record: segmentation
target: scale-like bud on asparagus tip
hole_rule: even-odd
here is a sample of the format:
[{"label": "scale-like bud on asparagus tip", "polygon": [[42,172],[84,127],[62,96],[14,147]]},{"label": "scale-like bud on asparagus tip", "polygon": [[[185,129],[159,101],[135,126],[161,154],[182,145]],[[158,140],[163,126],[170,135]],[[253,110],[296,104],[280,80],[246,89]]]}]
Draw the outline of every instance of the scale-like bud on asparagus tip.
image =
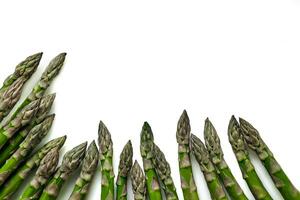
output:
[{"label": "scale-like bud on asparagus tip", "polygon": [[88,177],[91,177],[93,173],[96,169],[98,165],[99,158],[99,154],[98,149],[94,140],[89,146],[85,156],[84,159],[82,167],[81,176],[85,176],[83,178],[86,180],[91,179]]},{"label": "scale-like bud on asparagus tip", "polygon": [[111,158],[113,155],[113,145],[110,132],[109,131],[105,125],[101,120],[99,124],[98,135],[98,142],[99,146],[100,160],[104,159],[105,156],[103,155],[109,155]]},{"label": "scale-like bud on asparagus tip", "polygon": [[30,77],[36,70],[39,64],[42,57],[42,52],[38,53],[37,53],[28,57],[23,61],[17,65],[14,73],[16,77],[20,77],[21,76],[26,77]]},{"label": "scale-like bud on asparagus tip", "polygon": [[229,121],[228,131],[229,141],[231,144],[232,148],[235,153],[241,152],[241,150],[244,154],[248,155],[248,150],[247,152],[246,146],[244,142],[244,138],[242,134],[240,126],[238,122],[234,116],[232,116],[230,122]]},{"label": "scale-like bud on asparagus tip", "polygon": [[119,169],[119,176],[126,177],[128,176],[128,172],[129,173],[132,166],[132,164],[133,150],[131,141],[129,140],[125,146],[124,147],[122,151],[120,156]]},{"label": "scale-like bud on asparagus tip", "polygon": [[65,136],[59,137],[52,140],[45,144],[44,147],[43,147],[40,149],[44,152],[48,152],[51,149],[56,148],[56,147],[60,149],[64,144],[67,138],[66,134]]},{"label": "scale-like bud on asparagus tip", "polygon": [[179,144],[183,144],[187,145],[189,144],[190,136],[191,129],[190,124],[189,118],[187,114],[186,110],[184,110],[178,122],[176,136],[177,137],[177,141]]},{"label": "scale-like bud on asparagus tip", "polygon": [[209,153],[208,153],[207,149],[206,149],[204,144],[198,137],[193,134],[192,133],[191,140],[191,147],[192,151],[200,166],[202,170],[206,170],[205,169],[210,161]]},{"label": "scale-like bud on asparagus tip", "polygon": [[213,159],[216,159],[221,160],[221,159],[223,156],[223,152],[221,148],[220,142],[220,138],[218,136],[217,132],[215,128],[208,118],[205,121],[204,135],[206,147]]},{"label": "scale-like bud on asparagus tip", "polygon": [[39,107],[35,116],[37,123],[41,121],[40,120],[44,119],[45,117],[49,112],[52,106],[55,99],[56,95],[55,93],[51,94],[45,96],[41,98],[41,101]]},{"label": "scale-like bud on asparagus tip", "polygon": [[150,159],[154,156],[152,155],[153,143],[154,139],[152,130],[150,126],[147,122],[144,122],[140,136],[140,146],[141,156],[145,159]]},{"label": "scale-like bud on asparagus tip", "polygon": [[137,200],[145,200],[146,198],[146,183],[145,176],[142,169],[138,163],[139,162],[135,161],[131,171],[131,175],[132,187],[134,195],[134,199]]}]

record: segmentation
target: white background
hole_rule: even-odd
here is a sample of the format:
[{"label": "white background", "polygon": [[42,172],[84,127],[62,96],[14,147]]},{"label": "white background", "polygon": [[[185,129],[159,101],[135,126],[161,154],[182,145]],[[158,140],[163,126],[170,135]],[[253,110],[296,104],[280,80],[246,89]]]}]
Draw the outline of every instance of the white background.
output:
[{"label": "white background", "polygon": [[[58,93],[53,111],[57,114],[56,120],[48,139],[67,134],[68,138],[63,152],[84,141],[97,139],[98,122],[101,118],[106,124],[111,132],[114,143],[115,163],[116,172],[119,154],[128,139],[132,140],[134,147],[134,158],[141,162],[139,151],[139,135],[143,121],[147,120],[152,126],[156,142],[164,152],[172,168],[172,173],[181,200],[182,196],[180,186],[177,159],[177,145],[175,136],[177,121],[183,109],[187,109],[192,124],[192,132],[203,138],[204,119],[209,116],[219,133],[226,159],[239,182],[251,200],[253,199],[242,177],[227,137],[227,125],[232,114],[243,117],[251,122],[260,132],[280,163],[296,186],[300,189],[299,158],[299,149],[300,129],[299,125],[300,101],[299,89],[300,45],[300,2],[295,0],[240,1],[236,0],[223,1],[219,0],[201,1],[95,1],[64,1],[60,0],[44,1],[10,1],[0,2],[0,82],[12,72],[16,64],[27,56],[40,51],[44,52],[40,67],[29,83],[23,97],[28,93],[51,58],[64,51],[68,53],[64,68],[49,91]],[[209,199],[209,194],[198,165],[194,162],[194,173],[201,199]],[[258,161],[253,156],[258,171],[274,199],[282,199]],[[88,199],[100,199],[100,174],[98,171]],[[67,199],[77,177],[73,176],[58,199]]]}]

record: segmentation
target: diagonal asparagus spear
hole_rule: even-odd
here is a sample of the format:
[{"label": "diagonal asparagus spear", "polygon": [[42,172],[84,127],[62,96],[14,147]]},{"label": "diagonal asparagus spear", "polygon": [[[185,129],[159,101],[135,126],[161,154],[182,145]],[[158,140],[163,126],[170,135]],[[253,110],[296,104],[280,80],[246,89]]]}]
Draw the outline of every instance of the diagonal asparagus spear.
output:
[{"label": "diagonal asparagus spear", "polygon": [[49,182],[46,187],[43,191],[41,195],[40,200],[53,200],[57,199],[58,196],[62,187],[66,181],[70,176],[79,166],[85,154],[87,144],[86,142],[77,146],[65,154],[61,165],[57,171],[54,176]]},{"label": "diagonal asparagus spear", "polygon": [[34,117],[38,109],[40,103],[40,99],[39,99],[32,102],[22,109],[15,117],[10,120],[9,120],[1,127],[0,128],[0,151],[2,148],[11,137],[22,127],[30,123],[30,122]]},{"label": "diagonal asparagus spear", "polygon": [[176,138],[177,136],[178,150],[179,167],[180,171],[181,186],[183,193],[183,195],[185,200],[197,200],[199,199],[197,191],[197,188],[194,179],[191,165],[190,154],[190,150],[189,146],[190,140],[190,132],[191,130],[190,125],[189,118],[186,111],[184,110],[178,122],[177,129]]},{"label": "diagonal asparagus spear", "polygon": [[98,136],[98,140],[100,157],[99,156],[100,162],[102,176],[101,183],[101,200],[113,200],[114,198],[114,175],[115,177],[113,170],[113,144],[111,138],[111,136],[107,128],[104,123],[101,120],[99,124]]},{"label": "diagonal asparagus spear", "polygon": [[245,120],[240,118],[239,120],[244,138],[248,145],[248,147],[255,151],[269,173],[275,184],[275,185],[285,200],[299,200],[300,198],[300,193],[294,186],[278,163],[274,157],[274,156],[268,147],[264,142],[260,136],[259,132],[248,122]]},{"label": "diagonal asparagus spear", "polygon": [[76,182],[75,186],[69,200],[84,200],[86,196],[93,177],[97,169],[98,164],[99,160],[99,154],[95,141],[93,141],[90,145],[84,158],[80,175]]},{"label": "diagonal asparagus spear", "polygon": [[15,171],[17,168],[25,159],[32,151],[41,141],[47,134],[51,127],[54,119],[54,115],[50,115],[49,117],[44,120],[41,124],[32,129],[26,138],[20,145],[19,149],[12,155],[0,169],[0,186],[4,183],[11,173]]},{"label": "diagonal asparagus spear", "polygon": [[16,172],[10,177],[2,187],[0,187],[0,199],[5,200],[6,200],[10,199],[12,195],[16,192],[24,181],[29,175],[31,171],[35,168],[40,165],[41,160],[45,157],[45,155],[53,149],[55,148],[59,148],[60,149],[64,144],[67,136],[63,136],[52,140],[47,143],[42,147],[35,153],[34,153],[32,157],[27,160],[24,164],[20,166]]},{"label": "diagonal asparagus spear", "polygon": [[147,191],[150,200],[161,200],[162,198],[160,186],[158,180],[157,174],[156,173],[152,162],[153,154],[153,144],[154,146],[153,140],[154,140],[152,131],[150,125],[146,122],[145,121],[141,132],[140,146],[140,150],[143,161],[144,170],[146,178],[146,183]]},{"label": "diagonal asparagus spear", "polygon": [[21,200],[38,200],[43,189],[47,183],[49,178],[55,173],[59,158],[59,150],[58,148],[54,148],[45,156],[41,162],[39,167],[33,179],[25,189],[20,199]]},{"label": "diagonal asparagus spear", "polygon": [[231,145],[235,155],[244,178],[255,199],[260,200],[272,200],[272,198],[264,186],[256,172],[254,167],[249,157],[249,152],[248,152],[246,144],[244,142],[244,138],[241,131],[240,127],[237,121],[234,116],[232,116],[228,127],[228,131],[229,141]]},{"label": "diagonal asparagus spear", "polygon": [[20,144],[25,138],[33,127],[34,127],[41,123],[47,116],[51,108],[55,98],[55,94],[50,94],[42,98],[40,103],[36,114],[29,124],[23,128],[12,137],[6,144],[2,149],[0,153],[0,166],[2,166],[5,162],[18,148]]},{"label": "diagonal asparagus spear", "polygon": [[160,149],[156,144],[154,144],[153,149],[153,163],[155,167],[155,169],[163,185],[163,188],[166,196],[166,200],[177,200],[179,199],[177,194],[175,185],[171,176],[171,171],[170,166],[165,157],[163,153]]},{"label": "diagonal asparagus spear", "polygon": [[192,151],[195,156],[196,159],[200,166],[201,170],[203,173],[212,199],[217,200],[227,200],[227,198],[221,182],[219,181],[218,176],[218,175],[214,166],[210,159],[209,154],[205,146],[199,138],[192,134],[191,139],[191,147]]},{"label": "diagonal asparagus spear", "polygon": [[145,176],[142,169],[138,163],[139,162],[135,161],[133,166],[131,170],[131,176],[132,188],[134,195],[134,199],[137,200],[146,200],[146,183]]},{"label": "diagonal asparagus spear", "polygon": [[116,182],[117,188],[117,195],[116,199],[119,200],[127,200],[127,182],[128,176],[130,172],[132,166],[132,162],[133,152],[131,141],[129,140],[123,149],[120,156],[119,169],[117,179],[117,184]]},{"label": "diagonal asparagus spear", "polygon": [[219,176],[224,185],[227,192],[230,197],[231,198],[237,200],[246,200],[248,199],[234,177],[229,167],[224,159],[223,151],[222,151],[221,147],[220,140],[214,127],[207,117],[205,121],[205,127],[204,132],[205,142],[207,149],[209,152],[211,160],[216,168]]}]

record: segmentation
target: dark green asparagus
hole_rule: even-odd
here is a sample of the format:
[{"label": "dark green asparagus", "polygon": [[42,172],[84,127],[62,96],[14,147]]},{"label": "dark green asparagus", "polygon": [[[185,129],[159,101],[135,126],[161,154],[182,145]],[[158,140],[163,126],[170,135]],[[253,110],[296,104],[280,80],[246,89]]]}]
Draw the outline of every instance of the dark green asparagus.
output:
[{"label": "dark green asparagus", "polygon": [[131,170],[131,176],[132,188],[134,195],[134,200],[146,200],[146,190],[147,192],[146,185],[146,179],[142,169],[138,163],[139,162],[135,161],[133,166]]}]

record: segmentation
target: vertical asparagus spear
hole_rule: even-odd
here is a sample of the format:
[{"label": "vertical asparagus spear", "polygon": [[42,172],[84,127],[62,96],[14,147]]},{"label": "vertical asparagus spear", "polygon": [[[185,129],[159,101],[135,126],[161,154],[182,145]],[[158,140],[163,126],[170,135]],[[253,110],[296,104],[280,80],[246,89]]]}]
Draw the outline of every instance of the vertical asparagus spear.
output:
[{"label": "vertical asparagus spear", "polygon": [[244,138],[241,132],[240,126],[234,116],[232,116],[228,127],[228,131],[229,141],[231,145],[235,155],[244,178],[255,199],[260,200],[272,200],[272,198],[264,186],[256,172],[254,167],[249,157],[249,152],[248,152],[246,144],[244,142]]},{"label": "vertical asparagus spear", "polygon": [[209,150],[210,157],[213,163],[216,168],[220,178],[224,185],[227,192],[230,197],[231,198],[237,200],[246,200],[248,199],[237,182],[232,173],[224,158],[223,152],[221,148],[220,140],[214,127],[207,117],[205,124],[205,128],[204,132],[205,142],[208,152]]},{"label": "vertical asparagus spear", "polygon": [[37,171],[33,179],[25,189],[20,199],[21,200],[38,200],[43,189],[47,183],[49,178],[55,173],[59,158],[59,150],[58,148],[54,148],[43,158]]},{"label": "vertical asparagus spear", "polygon": [[86,196],[93,177],[97,169],[99,158],[99,154],[95,141],[93,141],[90,145],[84,158],[80,175],[75,184],[75,186],[69,200],[84,200]]},{"label": "vertical asparagus spear", "polygon": [[131,141],[129,140],[123,149],[120,156],[119,168],[118,172],[117,181],[116,186],[117,184],[117,190],[116,199],[119,200],[127,200],[127,179],[130,172],[132,166],[132,162],[133,152]]},{"label": "vertical asparagus spear", "polygon": [[32,170],[38,166],[39,166],[41,161],[48,152],[55,148],[59,148],[60,149],[64,144],[67,136],[63,136],[52,140],[47,143],[42,147],[35,153],[34,153],[32,157],[27,160],[24,164],[20,166],[16,172],[10,177],[2,187],[0,187],[0,199],[5,200],[6,200],[10,199],[12,195],[16,192],[24,181],[29,175]]},{"label": "vertical asparagus spear", "polygon": [[66,181],[70,176],[79,166],[85,154],[87,144],[86,142],[77,146],[65,154],[61,165],[57,171],[54,176],[49,182],[46,187],[43,191],[39,199],[42,200],[56,200],[63,186]]},{"label": "vertical asparagus spear", "polygon": [[52,60],[49,64],[46,69],[43,73],[40,79],[34,87],[30,94],[29,95],[18,108],[14,113],[12,116],[13,119],[26,105],[27,105],[31,102],[42,97],[48,88],[55,77],[57,76],[61,69],[63,65],[66,55],[66,53],[61,53]]},{"label": "vertical asparagus spear", "polygon": [[7,77],[2,86],[0,89],[0,96],[17,80],[20,78],[25,78],[23,79],[28,80],[36,70],[42,57],[42,53],[38,53],[28,57],[23,61],[16,66],[14,73]]},{"label": "vertical asparagus spear", "polygon": [[146,178],[146,184],[147,190],[149,197],[150,200],[161,200],[162,198],[160,186],[158,180],[157,174],[156,173],[152,162],[153,154],[153,144],[154,146],[153,140],[154,140],[152,131],[150,125],[146,122],[145,121],[141,132],[141,139],[140,150],[143,161],[144,170]]},{"label": "vertical asparagus spear", "polygon": [[146,183],[145,176],[142,169],[138,163],[139,162],[135,161],[133,166],[131,170],[131,174],[132,188],[134,195],[134,199],[137,200],[146,200]]},{"label": "vertical asparagus spear", "polygon": [[181,186],[183,193],[184,199],[187,200],[197,200],[199,199],[197,191],[197,188],[194,179],[191,165],[190,154],[190,150],[189,146],[190,140],[190,133],[191,129],[188,115],[187,114],[186,110],[184,110],[178,122],[177,129],[176,137],[177,137],[178,148],[178,152],[179,168],[180,172]]},{"label": "vertical asparagus spear", "polygon": [[11,137],[22,127],[30,123],[31,119],[32,120],[36,113],[38,109],[40,103],[40,99],[39,99],[32,102],[22,109],[15,117],[10,120],[9,120],[1,127],[0,128],[0,151],[2,148]]},{"label": "vertical asparagus spear", "polygon": [[179,199],[177,194],[175,185],[171,176],[171,171],[170,166],[165,157],[163,153],[160,149],[156,144],[154,144],[153,149],[153,163],[155,167],[155,169],[163,185],[163,188],[166,196],[166,200],[177,200]]},{"label": "vertical asparagus spear", "polygon": [[275,185],[285,200],[299,200],[300,198],[300,192],[296,189],[292,183],[279,164],[274,157],[274,156],[268,147],[264,142],[260,136],[259,132],[248,122],[245,120],[240,118],[240,123],[242,131],[244,138],[248,145],[248,147],[255,151],[269,173]]},{"label": "vertical asparagus spear", "polygon": [[32,151],[41,141],[46,135],[50,129],[52,125],[54,119],[54,115],[52,115],[47,118],[39,125],[32,129],[26,138],[20,145],[19,149],[12,155],[0,169],[0,187],[4,183],[11,173],[15,171],[17,168],[25,159]]},{"label": "vertical asparagus spear", "polygon": [[199,138],[192,134],[191,139],[191,147],[192,151],[195,156],[196,159],[200,166],[201,170],[203,173],[208,186],[209,191],[212,199],[217,200],[227,200],[227,198],[225,192],[221,183],[218,178],[218,175],[214,166],[210,159],[209,154],[205,146]]},{"label": "vertical asparagus spear", "polygon": [[20,144],[25,138],[33,127],[34,127],[41,123],[47,116],[51,108],[55,98],[55,94],[49,94],[51,95],[47,95],[41,99],[38,109],[36,114],[29,124],[23,128],[12,137],[6,144],[2,149],[0,153],[0,166],[2,166],[5,162],[18,148]]}]

